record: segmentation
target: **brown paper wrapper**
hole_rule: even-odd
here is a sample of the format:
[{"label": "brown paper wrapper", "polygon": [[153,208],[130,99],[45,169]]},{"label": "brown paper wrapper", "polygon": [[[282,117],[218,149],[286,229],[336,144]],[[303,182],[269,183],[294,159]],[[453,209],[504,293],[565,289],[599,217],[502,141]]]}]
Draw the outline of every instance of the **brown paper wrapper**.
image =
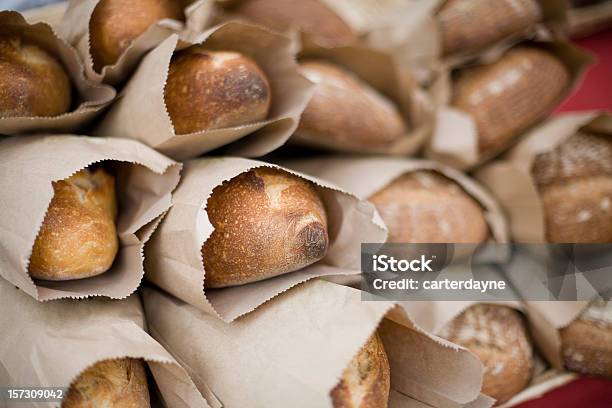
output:
[{"label": "brown paper wrapper", "polygon": [[73,89],[73,102],[71,111],[57,116],[49,117],[0,117],[0,133],[9,135],[36,132],[65,132],[74,131],[83,127],[98,115],[114,98],[116,94],[115,90],[108,86],[97,84],[85,78],[83,71],[83,65],[74,49],[61,39],[51,27],[45,23],[29,24],[20,13],[12,11],[0,11],[0,35],[17,34],[21,37],[41,46],[61,61],[70,78]]},{"label": "brown paper wrapper", "polygon": [[[516,135],[504,148],[482,154],[478,150],[478,133],[473,119],[465,112],[446,105],[451,103],[452,96],[450,74],[447,70],[433,86],[436,102],[443,106],[437,111],[436,125],[430,143],[425,152],[426,157],[435,159],[463,170],[470,170],[497,156],[521,139],[521,135]],[[568,67],[571,77],[569,86],[558,102],[567,97],[578,84],[585,69],[592,61],[591,55],[578,47],[561,40],[557,40],[549,42],[536,42],[532,44],[548,50],[558,57]],[[494,53],[482,58],[480,63],[490,63],[501,57],[508,47],[498,47]]]},{"label": "brown paper wrapper", "polygon": [[[127,357],[144,359],[152,374],[157,390],[150,388],[149,392],[153,400],[158,390],[167,407],[209,407],[187,373],[171,355],[168,351],[145,332],[145,318],[138,294],[120,301],[113,301],[106,299],[64,300],[41,304],[5,280],[0,279],[0,326],[6,328],[2,336],[3,346],[0,350],[0,384],[5,387],[67,387],[86,369],[99,361]],[[52,406],[47,402],[31,402],[26,406],[43,407]]]},{"label": "brown paper wrapper", "polygon": [[299,130],[290,138],[293,142],[337,151],[371,153],[383,153],[401,155],[415,154],[426,142],[433,131],[434,113],[434,106],[428,95],[412,78],[407,70],[400,65],[392,55],[382,51],[377,51],[362,45],[357,45],[337,47],[325,47],[318,45],[304,37],[304,46],[298,57],[302,60],[315,59],[324,60],[338,65],[348,70],[393,102],[398,109],[407,126],[407,132],[400,140],[387,148],[374,151],[370,149],[361,149],[346,145],[346,143],[336,143],[331,140],[327,142],[312,139],[300,134]]},{"label": "brown paper wrapper", "polygon": [[151,26],[142,34],[133,41],[114,65],[102,67],[101,72],[96,72],[93,67],[93,61],[90,51],[90,38],[89,25],[92,13],[100,0],[69,0],[65,14],[58,29],[61,36],[76,49],[84,63],[86,76],[97,82],[112,84],[117,84],[126,79],[144,55],[174,33],[186,34],[201,31],[205,26],[210,14],[210,2],[203,0],[194,0],[185,9],[185,22],[169,19],[164,19]]},{"label": "brown paper wrapper", "polygon": [[[0,174],[0,189],[3,193],[3,210],[0,214],[0,228],[3,232],[3,238],[0,244],[0,275],[37,300],[47,300],[70,297],[105,296],[117,299],[126,297],[137,289],[143,277],[143,247],[158,223],[158,218],[170,207],[171,192],[178,183],[181,165],[133,140],[63,136],[50,136],[14,137],[0,142],[0,161],[5,168]],[[87,166],[102,161],[122,162],[116,173],[116,181],[119,210],[117,225],[120,247],[118,254],[110,270],[100,275],[85,279],[66,281],[33,281],[27,273],[29,260],[33,245],[53,195],[52,181],[62,180]]]},{"label": "brown paper wrapper", "polygon": [[361,199],[366,199],[383,188],[392,181],[403,174],[419,170],[433,170],[456,182],[483,207],[485,216],[490,228],[492,239],[496,242],[508,242],[506,221],[497,202],[482,187],[465,175],[447,166],[433,161],[392,158],[346,158],[335,156],[328,156],[319,158],[288,161],[281,163],[289,168],[330,181],[351,192]]},{"label": "brown paper wrapper", "polygon": [[[146,56],[123,91],[122,96],[94,132],[98,134],[110,134],[137,139],[165,154],[178,160],[192,158],[220,147],[236,142],[227,148],[229,153],[249,157],[264,155],[284,144],[297,126],[299,118],[311,95],[313,85],[298,73],[294,55],[296,46],[293,39],[257,27],[235,22],[230,22],[215,27],[186,41],[179,41],[178,35],[172,35]],[[200,42],[212,50],[228,50],[240,52],[252,58],[266,74],[272,90],[270,114],[266,120],[246,125],[228,128],[206,130],[184,135],[176,135],[165,106],[164,91],[170,59],[174,51]]]},{"label": "brown paper wrapper", "polygon": [[[189,305],[153,289],[144,289],[145,310],[151,332],[185,367],[211,406],[236,407],[250,406],[254,400],[261,405],[284,405],[300,407],[332,407],[330,392],[338,382],[348,363],[377,328],[382,339],[390,362],[391,384],[395,398],[407,406],[411,398],[436,406],[454,406],[479,399],[481,365],[473,355],[442,340],[428,336],[414,329],[404,312],[392,302],[362,302],[359,291],[319,280],[315,280],[296,287],[272,300],[254,312],[229,325]],[[239,365],[241,375],[238,383],[234,372]]]},{"label": "brown paper wrapper", "polygon": [[[320,276],[337,274],[358,273],[360,262],[360,242],[369,240],[384,241],[386,237],[386,230],[373,206],[330,184],[315,178],[292,172],[296,175],[311,181],[317,186],[327,212],[330,243],[327,255],[312,268],[307,268],[262,281],[228,288],[204,290],[205,274],[201,248],[214,229],[205,210],[207,200],[214,188],[223,182],[251,169],[264,166],[279,167],[274,165],[246,159],[226,157],[201,159],[185,163],[182,180],[173,195],[173,206],[146,247],[146,275],[148,279],[168,292],[199,309],[217,316],[227,323],[251,311],[278,294],[306,280]],[[346,268],[352,270],[343,272],[337,268]]]},{"label": "brown paper wrapper", "polygon": [[515,146],[498,160],[480,169],[475,175],[499,200],[508,216],[511,234],[514,240],[518,242],[533,242],[542,243],[546,241],[543,207],[537,188],[531,174],[531,169],[536,156],[552,150],[582,128],[602,134],[612,135],[612,118],[610,114],[594,112],[584,112],[559,115],[546,121],[526,134],[522,141]]}]

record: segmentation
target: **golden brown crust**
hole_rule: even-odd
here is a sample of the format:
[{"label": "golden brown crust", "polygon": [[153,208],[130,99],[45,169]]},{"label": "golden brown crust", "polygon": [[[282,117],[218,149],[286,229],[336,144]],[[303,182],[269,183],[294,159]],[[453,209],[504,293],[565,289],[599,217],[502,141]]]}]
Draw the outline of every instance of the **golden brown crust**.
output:
[{"label": "golden brown crust", "polygon": [[54,194],[33,247],[29,265],[29,273],[33,278],[49,280],[64,280],[79,279],[98,275],[108,270],[113,262],[118,249],[118,242],[115,221],[117,211],[114,178],[99,168],[92,172],[87,169],[82,170],[65,180],[53,182]]},{"label": "golden brown crust", "polygon": [[104,66],[115,64],[121,55],[135,39],[145,32],[151,25],[163,19],[184,20],[181,1],[171,0],[100,0],[93,12],[89,23],[90,37],[90,50],[95,71],[100,72]]},{"label": "golden brown crust", "polygon": [[547,241],[557,243],[605,243],[612,242],[612,141],[609,137],[593,134],[579,133],[571,137],[551,151],[537,156],[532,169],[533,176],[540,193],[545,215]]},{"label": "golden brown crust", "polygon": [[195,45],[174,54],[172,59],[165,89],[165,102],[175,130],[176,134],[186,134],[208,129],[216,129],[237,126],[261,121],[267,117],[271,103],[271,89],[266,75],[253,60],[241,54],[234,52],[208,51],[200,45]]},{"label": "golden brown crust", "polygon": [[437,16],[441,28],[443,54],[447,55],[459,52],[474,51],[485,47],[507,37],[525,30],[537,23],[542,17],[542,13],[537,2],[533,0],[448,0],[440,10]]},{"label": "golden brown crust", "polygon": [[311,35],[317,40],[326,45],[342,45],[357,41],[357,34],[337,14],[319,0],[243,0],[234,7],[232,11],[262,25],[279,30],[285,30],[291,27],[295,27]]},{"label": "golden brown crust", "polygon": [[375,333],[352,360],[344,372],[341,380],[331,392],[332,401],[334,408],[382,408],[387,407],[390,387],[390,371],[388,359],[379,335]]},{"label": "golden brown crust", "polygon": [[133,408],[150,408],[148,385],[143,361],[139,359],[125,358],[123,359],[101,361],[84,371],[71,385],[62,404],[62,408],[91,408],[110,407]]},{"label": "golden brown crust", "polygon": [[566,368],[573,371],[585,374],[612,378],[612,302],[600,300],[589,306],[582,315],[568,326],[560,331],[562,343],[562,354]]},{"label": "golden brown crust", "polygon": [[483,393],[496,399],[496,405],[502,404],[527,386],[530,380],[533,368],[533,353],[526,326],[521,314],[515,310],[505,306],[486,304],[477,304],[467,309],[444,328],[440,336],[445,338],[468,349],[480,359],[485,368],[482,389]]},{"label": "golden brown crust", "polygon": [[71,104],[71,83],[67,73],[59,61],[45,50],[37,45],[27,42],[16,36],[1,36],[0,41],[0,117],[45,117],[56,116],[69,111]]},{"label": "golden brown crust", "polygon": [[208,201],[206,211],[211,222],[215,229],[202,248],[205,272],[205,287],[212,288],[239,285],[261,280],[298,270],[323,258],[328,247],[327,219],[325,209],[316,189],[312,183],[281,170],[262,167],[241,174],[215,188]]},{"label": "golden brown crust", "polygon": [[304,141],[323,147],[336,147],[357,151],[377,150],[387,148],[406,134],[406,129],[403,119],[394,103],[347,70],[334,64],[322,61],[305,61],[300,64],[301,71],[308,79],[316,84],[315,92],[301,118],[297,133]]},{"label": "golden brown crust", "polygon": [[474,120],[478,133],[479,148],[481,152],[497,151],[509,144],[513,138],[553,110],[569,86],[570,74],[562,61],[549,52],[532,47],[520,46],[509,50],[496,62],[465,69],[460,71],[453,85],[453,106],[469,114]]},{"label": "golden brown crust", "polygon": [[397,178],[369,198],[378,210],[389,230],[388,242],[409,243],[480,243],[488,237],[488,227],[482,207],[456,183],[439,174],[432,171],[414,171],[403,175]]}]

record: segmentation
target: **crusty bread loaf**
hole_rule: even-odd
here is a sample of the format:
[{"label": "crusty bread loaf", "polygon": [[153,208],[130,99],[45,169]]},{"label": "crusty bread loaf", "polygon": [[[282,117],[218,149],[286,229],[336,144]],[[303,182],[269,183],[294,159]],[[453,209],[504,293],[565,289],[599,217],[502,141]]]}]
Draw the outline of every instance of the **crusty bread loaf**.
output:
[{"label": "crusty bread loaf", "polygon": [[532,172],[542,200],[546,225],[546,237],[548,242],[559,243],[612,243],[612,137],[581,132],[572,136],[553,150],[536,156]]},{"label": "crusty bread loaf", "polygon": [[172,59],[165,89],[165,103],[174,127],[176,134],[186,134],[208,129],[216,129],[243,125],[263,120],[267,117],[271,103],[271,89],[266,75],[253,60],[239,53],[233,52],[208,51],[200,45],[195,45],[174,54]]},{"label": "crusty bread loaf", "polygon": [[205,272],[205,285],[208,289],[245,284],[298,270],[323,258],[327,251],[328,245],[327,219],[324,206],[314,185],[310,182],[281,170],[263,167],[241,174],[215,188],[208,201],[206,211],[215,230],[202,247]]},{"label": "crusty bread loaf", "polygon": [[295,27],[308,34],[324,45],[338,45],[351,43],[357,40],[357,36],[346,22],[320,0],[243,0],[233,7],[232,11],[262,25],[282,31]]},{"label": "crusty bread loaf", "polygon": [[119,408],[146,408],[150,407],[148,386],[143,361],[139,359],[126,358],[114,360],[105,360],[97,363],[86,370],[73,382],[67,392],[62,404],[62,408],[109,408],[114,407]]},{"label": "crusty bread loaf", "polygon": [[478,243],[484,241],[488,235],[488,227],[482,207],[456,183],[439,174],[432,171],[424,171],[420,170],[404,174],[396,179],[374,194],[369,199],[377,208],[389,230],[388,242],[407,243]]},{"label": "crusty bread loaf", "polygon": [[562,354],[566,368],[573,371],[589,375],[601,376],[612,378],[612,301],[599,300],[593,303],[573,322],[568,326],[560,331],[562,346]]},{"label": "crusty bread loaf", "polygon": [[295,136],[297,140],[313,145],[338,150],[363,152],[380,150],[388,147],[402,137],[407,129],[397,108],[392,102],[349,71],[336,65],[323,61],[313,60],[300,63],[301,71],[308,79],[316,84],[315,92],[303,114]]},{"label": "crusty bread loaf", "polygon": [[387,408],[390,385],[390,372],[389,363],[380,337],[375,333],[362,348],[357,355],[353,358],[344,372],[341,380],[337,386],[331,391],[331,395],[334,408]]},{"label": "crusty bread loaf", "polygon": [[443,338],[467,348],[479,358],[484,366],[484,374],[482,392],[496,399],[496,405],[502,404],[523,389],[529,383],[533,368],[533,352],[525,323],[520,313],[506,306],[486,304],[477,304],[468,308],[446,326],[439,335]]},{"label": "crusty bread loaf", "polygon": [[493,63],[464,69],[459,72],[453,83],[453,106],[469,114],[474,120],[478,133],[479,148],[481,152],[491,152],[500,150],[511,142],[516,136],[552,111],[568,89],[570,78],[569,72],[561,60],[547,51],[533,47],[519,46],[511,49]]},{"label": "crusty bread loaf", "polygon": [[443,54],[447,55],[461,52],[476,51],[492,44],[506,37],[522,32],[541,20],[543,14],[536,0],[447,0],[438,13],[437,18],[440,25]]},{"label": "crusty bread loaf", "polygon": [[67,73],[59,61],[44,49],[17,36],[0,36],[0,117],[32,117],[41,116],[45,117],[56,116],[69,111],[71,104],[71,83]]},{"label": "crusty bread loaf", "polygon": [[114,178],[99,168],[93,171],[82,170],[65,180],[53,182],[54,194],[34,244],[29,264],[29,273],[33,278],[49,280],[64,280],[79,279],[98,275],[108,270],[113,262],[118,249],[118,241],[115,220],[117,211]]},{"label": "crusty bread loaf", "polygon": [[94,70],[99,73],[104,66],[112,65],[116,63],[121,55],[131,44],[134,40],[145,32],[153,24],[164,19],[182,20],[184,17],[181,5],[182,1],[172,0],[100,0],[93,12],[89,22],[90,42],[90,51],[93,61]]}]

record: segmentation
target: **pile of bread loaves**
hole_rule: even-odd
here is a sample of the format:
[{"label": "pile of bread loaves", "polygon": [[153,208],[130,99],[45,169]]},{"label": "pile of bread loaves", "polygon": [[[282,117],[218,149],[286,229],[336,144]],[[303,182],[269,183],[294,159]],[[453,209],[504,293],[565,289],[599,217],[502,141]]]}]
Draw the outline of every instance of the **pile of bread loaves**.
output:
[{"label": "pile of bread loaves", "polygon": [[[0,11],[0,134],[6,135],[0,150],[16,142],[24,145],[3,162],[0,186],[22,182],[16,163],[29,163],[29,177],[41,178],[48,169],[59,168],[63,157],[85,154],[83,150],[57,152],[57,164],[35,162],[28,144],[46,145],[36,137],[67,138],[66,131],[113,146],[113,138],[138,139],[133,151],[116,153],[133,167],[130,171],[113,156],[64,171],[68,177],[51,180],[52,192],[44,214],[26,214],[7,193],[7,215],[0,222],[0,230],[13,231],[5,225],[21,222],[13,216],[40,218],[31,237],[7,237],[1,248],[0,274],[16,286],[30,285],[51,299],[97,295],[122,273],[117,265],[133,265],[126,249],[143,241],[139,254],[147,282],[219,318],[241,299],[259,299],[227,319],[239,325],[243,313],[255,320],[262,303],[306,280],[324,275],[315,266],[358,270],[359,241],[371,242],[355,220],[366,219],[382,232],[378,214],[388,230],[387,243],[462,243],[507,242],[506,222],[514,239],[530,238],[549,243],[612,243],[612,118],[601,113],[585,113],[585,119],[557,123],[549,115],[569,93],[585,62],[552,21],[564,15],[563,2],[548,0],[441,0],[427,13],[413,14],[426,5],[394,5],[389,14],[420,15],[435,28],[411,39],[409,32],[401,39],[404,49],[433,41],[435,58],[426,81],[417,81],[411,64],[396,61],[399,48],[375,49],[369,38],[391,32],[388,18],[366,28],[356,20],[377,1],[281,0],[70,0],[63,25],[52,31],[43,23],[29,24],[16,12]],[[479,302],[456,311],[444,327],[432,334],[471,351],[483,364],[482,393],[503,404],[532,384],[538,347],[527,308]],[[150,407],[146,362],[127,356],[95,363],[72,380],[62,407]],[[558,331],[564,370],[612,378],[612,303],[601,299],[584,308]],[[387,407],[393,379],[383,339],[375,331],[352,359],[329,396],[333,408]],[[152,177],[141,177],[137,187],[128,182],[151,148],[184,163],[184,176],[172,197],[153,214],[136,205],[142,197],[163,196]],[[471,125],[474,161],[458,170],[451,168],[466,145],[438,112],[449,107]],[[119,94],[112,102],[91,103],[106,86]],[[7,254],[25,246],[26,258],[13,261]],[[248,167],[233,156],[265,158]],[[24,267],[23,278],[15,279],[3,269]],[[138,232],[126,227],[129,217],[142,219]],[[316,154],[318,162],[304,171],[300,164]],[[152,81],[154,69],[161,70],[163,83]],[[186,204],[198,192],[203,197],[197,205]],[[164,116],[172,129],[157,131]],[[206,177],[226,168],[217,182]],[[46,200],[36,191],[27,200]],[[157,89],[164,94],[157,99],[147,92]],[[126,231],[142,241],[131,241]],[[75,119],[74,112],[89,113]],[[212,151],[215,157],[199,157]]]}]

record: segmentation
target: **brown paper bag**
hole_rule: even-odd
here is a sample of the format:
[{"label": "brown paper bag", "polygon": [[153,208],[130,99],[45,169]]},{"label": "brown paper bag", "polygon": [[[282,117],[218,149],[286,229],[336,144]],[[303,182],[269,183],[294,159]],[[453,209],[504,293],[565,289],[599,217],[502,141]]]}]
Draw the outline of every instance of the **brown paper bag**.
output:
[{"label": "brown paper bag", "polygon": [[71,111],[54,117],[0,117],[0,134],[14,134],[34,132],[61,132],[74,131],[83,127],[99,114],[115,97],[115,90],[109,86],[97,84],[85,78],[83,71],[83,65],[74,49],[61,39],[50,26],[44,23],[29,24],[20,13],[12,11],[0,11],[0,35],[6,35],[17,34],[21,37],[43,47],[61,62],[70,78],[74,91]]},{"label": "brown paper bag", "polygon": [[[210,29],[185,41],[180,41],[177,35],[170,36],[146,56],[129,82],[124,89],[120,98],[94,132],[98,134],[108,134],[137,139],[178,160],[191,158],[236,141],[229,149],[230,153],[242,156],[261,156],[284,144],[297,126],[299,118],[311,95],[313,85],[298,73],[294,55],[296,46],[293,39],[263,29],[236,22],[230,22]],[[252,58],[266,74],[272,90],[270,114],[266,120],[236,127],[206,130],[184,135],[176,135],[165,106],[164,91],[170,59],[174,51],[200,42],[212,50],[228,50],[240,52]]]},{"label": "brown paper bag", "polygon": [[493,241],[501,243],[508,241],[506,222],[497,202],[478,184],[460,172],[449,167],[433,161],[392,158],[346,158],[335,156],[328,156],[314,159],[283,161],[282,164],[292,169],[332,182],[353,193],[358,197],[365,200],[401,175],[410,172],[420,170],[431,170],[439,173],[457,183],[483,207],[485,216],[488,221]]},{"label": "brown paper bag", "polygon": [[[5,280],[0,279],[0,327],[4,327],[0,350],[0,384],[4,387],[67,387],[87,368],[100,361],[128,357],[145,359],[152,374],[157,390],[150,387],[149,392],[152,400],[158,390],[166,406],[175,408],[209,407],[185,370],[164,348],[145,332],[145,317],[138,295],[133,295],[121,301],[114,301],[106,299],[90,299],[78,301],[67,299],[41,304]],[[26,406],[43,407],[51,406],[49,402],[32,402]]]},{"label": "brown paper bag", "polygon": [[526,134],[523,140],[498,160],[484,167],[477,172],[476,176],[499,200],[508,216],[511,234],[514,240],[520,242],[537,242],[541,243],[546,241],[545,223],[542,203],[536,186],[531,174],[531,169],[536,156],[549,151],[553,149],[581,129],[612,136],[612,118],[610,114],[594,112],[584,112],[559,115],[546,121]]},{"label": "brown paper bag", "polygon": [[[437,113],[435,130],[425,152],[425,156],[446,163],[463,170],[469,170],[497,156],[519,140],[521,136],[517,135],[502,148],[481,154],[478,147],[478,135],[475,123],[468,114],[451,106],[442,106]],[[563,61],[568,68],[571,76],[570,84],[559,102],[569,94],[578,84],[586,66],[592,62],[591,54],[565,41],[557,40],[550,42],[537,42],[533,44],[550,51]],[[443,105],[450,104],[452,99],[451,81],[447,73],[441,76],[440,82],[434,85],[437,102]],[[500,57],[508,47],[497,48],[495,55],[480,60],[484,63],[489,63]]]},{"label": "brown paper bag", "polygon": [[[158,217],[170,207],[171,192],[178,183],[181,165],[133,140],[82,137],[62,135],[58,136],[38,136],[9,138],[0,143],[0,161],[4,169],[0,172],[0,188],[2,192],[2,210],[0,214],[0,228],[3,232],[3,238],[0,244],[0,275],[39,301],[69,297],[78,298],[96,295],[122,299],[135,291],[143,277],[143,246],[158,223]],[[33,281],[27,273],[30,254],[53,194],[52,181],[62,180],[91,164],[102,161],[124,162],[117,168],[116,182],[119,211],[117,222],[120,249],[110,270],[100,275],[85,279],[66,281]]]},{"label": "brown paper bag", "polygon": [[[391,301],[362,302],[359,291],[319,280],[315,280],[296,287],[270,301],[256,311],[228,325],[212,316],[161,292],[147,288],[143,292],[146,313],[151,332],[186,368],[205,397],[214,397],[223,407],[266,406],[319,407],[332,406],[329,393],[337,383],[349,362],[378,326],[390,364],[391,388],[401,396],[408,396],[434,406],[455,406],[479,399],[482,366],[473,355],[440,339],[428,336],[416,330],[401,309]],[[410,398],[394,398],[406,402]],[[240,376],[235,375],[239,366]]]},{"label": "brown paper bag", "polygon": [[84,64],[87,77],[97,82],[102,82],[110,84],[117,84],[126,79],[144,55],[159,44],[173,33],[187,33],[201,31],[205,26],[210,14],[210,2],[206,0],[192,0],[184,10],[185,22],[169,19],[162,20],[151,26],[141,35],[134,40],[114,65],[102,67],[101,72],[96,72],[93,67],[93,61],[90,52],[90,40],[89,25],[92,13],[100,0],[69,0],[65,14],[58,28],[60,35],[77,50]]},{"label": "brown paper bag", "polygon": [[385,241],[386,230],[373,206],[330,184],[298,173],[293,174],[314,182],[320,193],[327,212],[330,243],[327,255],[316,264],[316,268],[304,269],[246,285],[204,291],[205,274],[201,248],[213,230],[205,209],[207,200],[214,188],[223,182],[251,169],[264,166],[279,167],[274,165],[246,159],[226,157],[201,159],[186,162],[181,182],[173,195],[173,206],[146,247],[146,275],[149,280],[175,296],[228,322],[251,311],[278,294],[301,282],[318,276],[338,274],[338,268],[352,269],[349,273],[358,273],[360,262],[360,242],[375,241]]}]

